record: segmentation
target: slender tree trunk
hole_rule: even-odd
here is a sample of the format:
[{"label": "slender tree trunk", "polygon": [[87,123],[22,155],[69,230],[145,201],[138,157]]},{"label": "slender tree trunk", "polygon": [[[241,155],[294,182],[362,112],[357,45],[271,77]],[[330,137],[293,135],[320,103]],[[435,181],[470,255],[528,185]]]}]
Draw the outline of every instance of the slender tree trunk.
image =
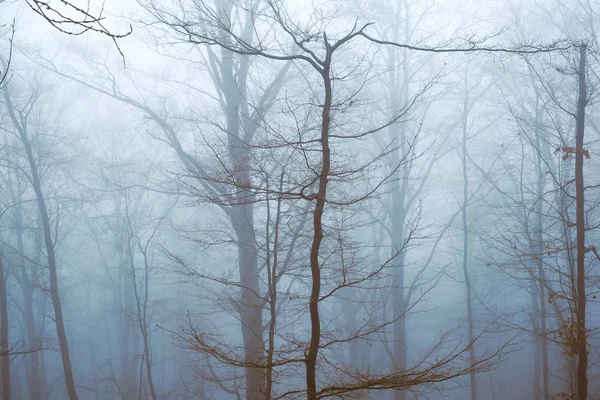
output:
[{"label": "slender tree trunk", "polygon": [[[401,159],[405,157],[408,150],[406,142],[406,124],[402,123],[399,128],[395,123],[388,128],[390,139],[399,147],[391,153],[390,170],[398,169],[391,184],[391,201],[392,205],[391,214],[391,256],[394,260],[393,265],[392,289],[393,337],[393,361],[395,372],[404,372],[407,368],[408,350],[406,336],[406,319],[405,314],[407,306],[405,295],[405,254],[403,250],[405,238],[406,206],[408,168],[401,172],[399,166]],[[400,84],[398,73],[395,69],[389,73],[390,101],[393,110],[398,108],[402,100],[407,101],[409,93],[409,76],[408,53],[403,53],[402,73],[403,79]],[[390,49],[388,55],[388,64],[392,66],[397,64],[397,49]],[[393,400],[406,400],[406,391],[393,391]]]},{"label": "slender tree trunk", "polygon": [[[472,302],[472,289],[468,263],[469,236],[468,231],[468,215],[467,210],[468,204],[468,184],[469,186],[467,167],[467,149],[468,127],[468,97],[467,80],[465,76],[465,95],[463,105],[463,113],[462,162],[463,184],[462,224],[463,232],[463,274],[465,283],[467,306],[469,352],[469,362],[473,365],[475,361],[475,351],[473,343],[474,337],[474,328]],[[471,400],[477,400],[476,374],[474,372],[470,374],[470,396]]]},{"label": "slender tree trunk", "polygon": [[[40,247],[43,245],[43,232],[41,220],[38,214],[36,221],[37,228],[36,231],[36,240],[39,245],[36,250],[35,253],[34,263],[31,264],[31,280],[32,284],[37,285],[41,284],[40,266],[42,265],[42,259],[43,255]],[[39,297],[38,298],[38,307],[35,326],[37,327],[35,334],[39,344],[41,345],[41,340],[44,336],[48,318],[47,305],[48,295],[44,295]],[[48,380],[47,367],[45,361],[46,352],[42,351],[39,354],[39,366],[41,385],[41,392],[44,396],[48,396],[51,391]]]},{"label": "slender tree trunk", "polygon": [[533,326],[532,342],[534,350],[534,354],[532,368],[532,400],[542,400],[542,395],[540,391],[542,378],[541,375],[542,368],[541,337],[540,329],[538,326],[537,320],[539,312],[538,302],[540,298],[538,284],[531,278],[531,303]]},{"label": "slender tree trunk", "polygon": [[41,352],[40,357],[40,375],[42,383],[42,394],[43,392],[45,397],[48,392],[49,394],[49,388],[48,377],[46,373],[45,352]]},{"label": "slender tree trunk", "polygon": [[32,173],[32,178],[34,185],[43,226],[45,247],[47,252],[50,277],[50,290],[53,306],[60,349],[68,395],[70,400],[78,400],[71,364],[69,352],[67,336],[64,324],[64,320],[59,292],[55,252],[54,245],[51,235],[52,230],[46,208],[45,201],[41,188],[41,184],[29,142],[27,140],[27,151]]},{"label": "slender tree trunk", "polygon": [[[532,277],[530,281],[531,307],[532,312],[531,316],[533,325],[532,342],[534,350],[534,354],[532,368],[532,400],[542,400],[544,395],[542,388],[544,365],[543,361],[544,357],[543,334],[541,319],[540,303],[544,304],[547,299],[541,295],[541,288],[543,287],[539,273],[536,269],[538,266],[538,260],[536,259],[531,268]],[[531,251],[535,254],[535,258],[539,257],[538,246],[531,242]],[[538,280],[535,280],[534,273],[538,275]]]},{"label": "slender tree trunk", "polygon": [[[392,255],[394,261],[392,291],[393,313],[393,336],[394,340],[393,353],[393,362],[396,372],[403,372],[408,369],[407,320],[405,314],[408,306],[405,291],[405,228],[409,205],[407,206],[408,184],[410,173],[410,168],[405,168],[401,173],[399,166],[410,150],[407,144],[407,124],[402,122],[399,129],[397,125],[390,126],[390,137],[399,148],[392,153],[390,168],[398,170],[392,182],[392,198],[391,233]],[[410,56],[406,49],[402,50],[401,59],[402,75],[397,69],[399,58],[398,49],[390,49],[388,55],[388,65],[395,70],[390,72],[390,104],[393,110],[397,110],[401,102],[408,103],[409,96],[411,75],[409,66]],[[410,41],[411,33],[411,13],[408,2],[403,2],[403,16],[398,12],[398,18],[402,20],[403,28],[403,40]],[[405,400],[408,392],[395,390],[393,394],[393,400]],[[399,40],[394,32],[394,41]]]},{"label": "slender tree trunk", "polygon": [[148,381],[148,385],[151,392],[152,400],[156,400],[158,399],[155,388],[153,380],[152,371],[152,360],[150,350],[150,346],[147,325],[142,333],[144,345],[145,362],[146,366],[146,372]]},{"label": "slender tree trunk", "polygon": [[15,210],[15,219],[17,246],[20,262],[18,267],[20,272],[23,287],[24,309],[25,322],[27,333],[29,350],[33,350],[28,356],[30,364],[29,391],[31,400],[41,399],[42,385],[39,356],[36,350],[40,345],[35,325],[34,309],[33,305],[34,301],[34,286],[32,280],[26,270],[24,255],[22,216],[21,197],[15,200],[16,205]]},{"label": "slender tree trunk", "polygon": [[267,356],[265,400],[270,400],[272,396],[273,376],[273,368],[272,366],[274,358],[277,311],[277,273],[278,263],[279,229],[281,210],[281,199],[278,199],[277,203],[274,228],[274,233],[273,247],[271,251],[270,239],[271,235],[269,226],[271,219],[270,203],[267,200],[267,220],[266,224],[267,252],[267,277],[269,301],[269,310],[270,318],[268,332]]},{"label": "slender tree trunk", "polygon": [[123,393],[126,398],[134,398],[136,391],[136,376],[135,363],[133,362],[134,356],[131,351],[132,327],[132,314],[134,309],[133,304],[133,297],[132,293],[133,289],[131,281],[130,275],[126,270],[127,262],[120,254],[120,266],[122,270],[120,279],[122,311],[120,318],[121,322],[119,340],[119,346],[121,371],[121,381],[120,385]]},{"label": "slender tree trunk", "polygon": [[146,358],[146,370],[148,382],[151,392],[152,399],[157,400],[157,396],[152,373],[152,357],[149,330],[149,325],[147,313],[148,312],[149,284],[149,266],[147,258],[147,254],[144,254],[145,265],[144,286],[143,322],[143,328],[142,332],[144,343]]},{"label": "slender tree trunk", "polygon": [[543,238],[544,240],[543,212],[544,180],[545,174],[542,156],[542,142],[540,136],[540,126],[539,95],[536,99],[535,138],[537,152],[536,163],[537,171],[536,190],[535,225],[534,229],[535,245],[535,252],[537,271],[537,276],[539,288],[538,293],[540,328],[538,336],[541,343],[542,399],[548,400],[550,395],[549,390],[549,370],[548,349],[547,330],[546,285],[544,267],[544,249]]},{"label": "slender tree trunk", "polygon": [[275,345],[276,315],[277,317],[276,306],[277,297],[276,288],[276,269],[275,271],[276,262],[273,265],[273,272],[269,271],[270,300],[269,304],[270,310],[270,318],[268,336],[267,362],[266,379],[265,400],[270,400],[272,396],[273,376],[273,367],[272,367],[274,356]]},{"label": "slender tree trunk", "polygon": [[[547,327],[547,314],[545,302],[542,302],[540,319],[541,325],[542,358],[542,389],[543,387],[542,395],[544,400],[548,400],[550,398],[549,385],[549,361],[548,354]],[[546,298],[546,292],[545,287],[541,285],[540,296],[541,300]],[[542,262],[538,263],[538,268],[541,268],[541,263]]]},{"label": "slender tree trunk", "polygon": [[6,275],[3,260],[2,261],[3,256],[0,252],[0,347],[2,362],[2,400],[11,400],[10,363],[8,336],[8,306],[7,302],[8,298],[6,286]]},{"label": "slender tree trunk", "polygon": [[[395,242],[393,248],[395,257],[394,261],[393,282],[392,291],[393,289],[392,299],[393,303],[392,307],[393,317],[393,346],[394,366],[396,372],[404,372],[407,368],[407,355],[406,326],[406,319],[405,315],[406,309],[406,301],[404,291],[404,273],[405,253],[396,254],[402,246],[402,243]],[[399,221],[391,225],[396,228],[392,230],[393,237],[403,237],[403,223],[401,228],[398,227]],[[394,391],[394,400],[406,400],[406,391]],[[395,217],[399,219],[397,214]]]},{"label": "slender tree trunk", "polygon": [[583,175],[585,110],[587,102],[586,73],[586,46],[581,44],[580,49],[578,93],[578,98],[576,120],[575,176],[576,196],[576,224],[577,238],[576,275],[577,293],[576,297],[577,305],[577,353],[578,357],[577,372],[577,388],[578,400],[586,400],[588,395],[588,388],[587,371],[588,365],[586,320],[585,255],[586,251],[585,244],[585,233],[586,229],[585,222],[584,181]]},{"label": "slender tree trunk", "polygon": [[[128,249],[130,270],[133,287],[133,291],[136,303],[137,319],[140,332],[143,342],[143,357],[140,369],[145,361],[146,369],[146,375],[152,398],[152,400],[157,400],[157,397],[152,377],[152,363],[150,349],[147,316],[148,286],[148,265],[145,259],[144,299],[141,299],[137,281],[134,258],[134,249],[131,243],[134,238],[134,234],[130,229],[129,234]],[[139,395],[141,395],[142,385],[140,380],[140,390]],[[139,370],[141,375],[143,370]],[[126,218],[129,218],[128,213]],[[144,253],[144,258],[147,256]]]},{"label": "slender tree trunk", "polygon": [[122,197],[117,195],[116,202],[116,217],[118,228],[115,234],[115,244],[117,251],[119,273],[118,278],[119,288],[118,290],[119,296],[118,300],[122,308],[120,319],[119,352],[121,369],[120,386],[123,397],[127,399],[134,399],[136,391],[136,375],[135,356],[131,350],[131,345],[133,334],[132,318],[135,313],[134,308],[134,303],[132,277],[128,267],[128,254],[126,248],[126,230],[127,228],[123,222],[122,209]]},{"label": "slender tree trunk", "polygon": [[[404,372],[407,368],[407,356],[408,350],[406,336],[406,316],[404,315],[407,307],[405,295],[405,252],[403,251],[404,243],[406,212],[405,201],[406,203],[406,194],[404,185],[400,185],[401,176],[399,175],[394,179],[391,196],[392,201],[391,230],[391,234],[392,252],[390,256],[394,258],[392,273],[392,304],[393,322],[392,326],[393,332],[393,363],[396,372]],[[392,163],[392,168],[396,168],[400,161],[399,149],[393,152],[391,161]],[[406,391],[393,391],[394,400],[406,400]],[[404,129],[402,129],[400,135],[404,140]]]},{"label": "slender tree trunk", "polygon": [[313,235],[310,254],[311,284],[311,292],[309,306],[311,329],[310,345],[305,359],[306,369],[307,400],[317,400],[317,388],[316,375],[317,359],[321,336],[321,324],[319,310],[319,301],[321,285],[320,262],[320,248],[323,237],[323,228],[322,219],[326,202],[328,177],[330,171],[331,155],[329,145],[330,118],[333,94],[333,88],[330,74],[332,51],[325,35],[324,39],[327,52],[323,66],[322,75],[324,84],[325,96],[323,104],[322,121],[320,140],[322,156],[322,163],[318,183],[318,189],[313,217]]},{"label": "slender tree trunk", "polygon": [[78,400],[69,352],[68,343],[59,293],[55,250],[52,235],[52,229],[46,206],[37,165],[31,144],[24,127],[20,124],[13,107],[12,102],[5,87],[4,94],[10,116],[19,134],[26,153],[30,169],[32,182],[35,193],[43,229],[45,247],[47,255],[50,280],[50,293],[53,305],[58,338],[66,384],[68,395],[70,400]]}]

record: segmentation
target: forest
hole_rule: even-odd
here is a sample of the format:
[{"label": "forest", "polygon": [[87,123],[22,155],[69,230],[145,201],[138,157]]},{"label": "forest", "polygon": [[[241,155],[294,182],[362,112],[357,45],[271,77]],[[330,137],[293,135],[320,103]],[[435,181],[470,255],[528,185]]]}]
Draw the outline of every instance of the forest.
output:
[{"label": "forest", "polygon": [[0,0],[0,400],[277,400],[281,399],[462,400],[600,400],[600,217],[600,120],[596,100],[600,92],[600,0]]}]

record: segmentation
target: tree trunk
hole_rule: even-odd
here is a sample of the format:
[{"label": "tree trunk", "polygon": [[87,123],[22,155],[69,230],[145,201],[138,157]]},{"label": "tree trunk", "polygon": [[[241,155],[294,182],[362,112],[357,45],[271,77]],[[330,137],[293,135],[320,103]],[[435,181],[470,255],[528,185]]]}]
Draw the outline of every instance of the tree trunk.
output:
[{"label": "tree trunk", "polygon": [[576,295],[577,315],[577,347],[576,351],[578,356],[577,371],[577,390],[578,400],[586,400],[588,395],[587,378],[588,359],[587,348],[586,316],[585,259],[585,234],[586,228],[585,224],[584,179],[583,175],[585,108],[587,103],[586,72],[586,46],[581,44],[578,77],[578,96],[576,120],[575,176],[576,196],[576,228],[577,234],[576,279],[577,291]]},{"label": "tree trunk", "polygon": [[155,388],[152,375],[152,362],[150,350],[150,346],[147,325],[142,333],[144,344],[144,349],[146,368],[146,373],[149,387],[151,392],[152,400],[156,400],[158,399]]},{"label": "tree trunk", "polygon": [[[403,243],[394,242],[393,249],[395,257],[393,271],[394,275],[392,288],[393,292],[392,296],[393,306],[393,351],[395,372],[401,372],[406,371],[407,365],[406,319],[405,315],[406,309],[406,303],[404,291],[404,273],[405,253],[397,254]],[[406,391],[399,391],[395,390],[393,394],[394,400],[406,400]],[[403,238],[403,233],[398,233],[398,230],[403,231],[403,229],[398,227],[399,223],[392,223],[397,228],[392,230],[393,237],[398,238]]]},{"label": "tree trunk", "polygon": [[[152,365],[149,338],[147,312],[148,290],[148,276],[149,272],[145,253],[144,256],[145,262],[144,297],[142,301],[137,281],[134,258],[134,249],[131,242],[135,238],[134,234],[130,229],[129,234],[128,249],[131,278],[133,285],[133,290],[136,306],[136,313],[139,329],[142,336],[143,344],[143,357],[140,366],[145,362],[146,368],[146,377],[148,381],[148,385],[150,389],[152,400],[157,400],[157,397],[152,376]],[[142,389],[142,385],[140,380],[140,394]]]},{"label": "tree trunk", "polygon": [[131,351],[132,331],[132,314],[134,311],[132,290],[133,292],[133,286],[131,282],[130,274],[126,270],[127,261],[120,256],[120,267],[123,269],[121,275],[120,284],[122,292],[121,296],[122,308],[119,341],[121,373],[121,381],[120,386],[125,398],[134,398],[136,391],[136,370],[134,361],[134,356]]},{"label": "tree trunk", "polygon": [[[406,203],[407,198],[408,167],[402,173],[399,168],[402,159],[406,157],[408,149],[406,142],[406,123],[401,123],[399,130],[397,125],[391,125],[388,130],[391,141],[399,147],[392,152],[390,170],[398,169],[392,181],[391,194],[392,209],[391,214],[391,256],[394,260],[393,265],[392,289],[393,335],[394,340],[393,347],[393,363],[396,372],[404,372],[407,368],[406,316],[404,315],[407,307],[405,295],[405,255],[404,248],[407,207]],[[407,101],[409,93],[409,78],[408,53],[403,53],[404,60],[402,64],[403,78],[402,84],[399,85],[397,72],[390,71],[391,106],[394,111],[398,108],[402,100]],[[394,391],[393,400],[406,400],[406,391]],[[395,50],[390,50],[388,64],[396,65],[396,55]]]},{"label": "tree trunk", "polygon": [[[246,188],[251,186],[250,165],[251,156],[250,151],[251,135],[245,129],[250,117],[242,114],[242,104],[247,101],[245,89],[248,65],[246,60],[242,60],[234,73],[234,54],[230,51],[221,49],[221,78],[224,83],[222,89],[226,102],[224,109],[227,129],[230,164],[236,181],[240,185],[236,188],[235,197],[236,205],[231,209],[230,220],[237,237],[240,283],[240,311],[241,327],[244,346],[246,367],[246,380],[245,391],[247,400],[264,400],[266,379],[265,372],[259,365],[263,363],[264,356],[262,313],[263,306],[260,296],[260,279],[258,267],[254,220],[253,193]],[[228,1],[222,12],[227,16],[231,15],[233,3]]]},{"label": "tree trunk", "polygon": [[19,133],[20,138],[25,150],[30,169],[33,188],[35,193],[43,229],[44,240],[47,256],[50,279],[50,295],[52,300],[59,344],[68,395],[70,400],[78,400],[71,364],[67,338],[59,293],[55,250],[52,235],[52,229],[46,206],[37,165],[33,152],[32,147],[24,127],[20,124],[13,107],[12,102],[5,87],[4,95],[9,113],[12,121]]},{"label": "tree trunk", "polygon": [[[462,217],[463,241],[463,274],[465,283],[467,306],[468,330],[468,337],[469,345],[468,352],[469,362],[472,366],[475,362],[475,351],[473,343],[474,337],[474,329],[472,303],[472,289],[468,265],[468,243],[469,239],[468,230],[468,216],[467,212],[468,202],[468,184],[469,186],[467,167],[467,159],[468,115],[468,89],[466,84],[468,81],[465,75],[465,93],[463,105],[463,119],[462,156],[463,188]],[[477,396],[476,375],[473,371],[470,375],[470,396],[471,400],[476,400]]]},{"label": "tree trunk", "polygon": [[[146,370],[148,382],[151,392],[152,400],[157,400],[157,396],[153,379],[152,370],[152,355],[151,351],[149,325],[147,313],[148,308],[148,304],[149,275],[149,269],[147,260],[144,261],[146,266],[144,279],[145,289],[144,301],[143,310],[143,327],[142,332],[144,344],[144,349],[146,360]],[[144,254],[145,259],[147,254]]]},{"label": "tree trunk", "polygon": [[0,254],[0,349],[2,361],[2,400],[11,400],[10,363],[8,337],[8,306],[7,301],[8,297],[6,289],[6,275],[2,258],[2,254]]},{"label": "tree trunk", "polygon": [[540,390],[542,378],[541,376],[542,366],[541,341],[541,331],[538,325],[537,319],[539,314],[539,309],[538,302],[540,299],[540,295],[537,282],[532,277],[530,290],[531,292],[531,305],[533,326],[532,342],[534,350],[534,354],[532,368],[532,400],[542,400],[542,394]]},{"label": "tree trunk", "polygon": [[542,391],[541,396],[544,400],[548,400],[550,395],[549,390],[549,369],[547,333],[546,284],[544,269],[544,249],[543,236],[544,232],[543,217],[543,200],[545,183],[544,181],[545,173],[542,155],[542,148],[540,134],[540,126],[539,95],[536,99],[535,140],[537,150],[536,165],[537,172],[536,191],[535,223],[534,227],[535,249],[534,253],[536,258],[535,263],[537,267],[538,292],[540,328],[538,335],[541,346],[541,351]]},{"label": "tree trunk", "polygon": [[134,399],[136,391],[136,375],[135,356],[131,349],[131,345],[133,334],[132,317],[135,313],[134,308],[134,302],[132,278],[128,266],[128,254],[125,248],[126,241],[126,227],[123,223],[122,208],[122,200],[121,196],[117,196],[116,201],[116,215],[118,223],[118,229],[115,235],[115,244],[118,256],[119,278],[118,300],[122,308],[120,319],[119,350],[121,373],[119,386],[124,399]]},{"label": "tree trunk", "polygon": [[239,268],[241,287],[241,306],[240,310],[246,363],[251,366],[246,368],[246,399],[251,400],[258,400],[264,398],[265,386],[265,373],[258,365],[264,357],[264,349],[262,337],[262,308],[259,296],[260,290],[260,282],[256,254],[256,246],[254,230],[253,204],[244,204],[235,207],[232,223],[238,239],[238,248]]},{"label": "tree trunk", "polygon": [[[266,235],[267,241],[266,245],[267,277],[270,321],[268,331],[267,354],[266,383],[265,400],[271,400],[273,387],[273,366],[275,347],[276,347],[275,340],[277,316],[277,285],[279,261],[279,233],[280,229],[282,200],[280,197],[277,202],[273,232],[273,246],[271,251],[270,237],[271,209],[269,200],[266,204],[267,208]],[[284,175],[284,170],[282,170],[279,186],[279,190],[282,191]],[[288,251],[288,256],[291,257],[294,246],[295,238],[291,247]],[[288,265],[290,259],[285,259],[283,265]]]},{"label": "tree trunk", "polygon": [[311,334],[310,343],[305,362],[306,368],[307,400],[317,400],[316,367],[321,335],[321,327],[319,309],[319,301],[321,285],[320,262],[320,248],[323,237],[323,229],[322,218],[326,202],[328,178],[330,170],[331,156],[329,145],[330,118],[333,94],[333,88],[330,74],[332,51],[325,35],[324,39],[327,50],[322,72],[325,94],[323,105],[320,140],[322,156],[322,163],[318,181],[319,184],[313,216],[313,235],[310,254],[311,284],[311,291],[309,307],[311,326]]},{"label": "tree trunk", "polygon": [[42,383],[39,357],[37,351],[33,351],[39,347],[39,340],[35,325],[34,309],[33,305],[34,301],[34,294],[33,273],[31,279],[27,272],[25,263],[24,250],[21,200],[20,195],[15,201],[16,205],[15,210],[15,219],[17,246],[20,262],[18,266],[23,286],[24,309],[23,309],[28,340],[28,347],[31,352],[28,356],[30,364],[29,373],[30,371],[29,391],[31,400],[37,400],[42,398]]},{"label": "tree trunk", "polygon": [[[36,231],[36,242],[41,245],[36,248],[34,261],[31,265],[32,273],[31,283],[35,285],[41,285],[40,267],[42,264],[42,258],[43,256],[41,246],[43,242],[43,232],[41,220],[38,214],[36,221],[37,228]],[[41,340],[45,335],[45,328],[47,324],[48,315],[47,308],[47,295],[38,297],[38,306],[36,322],[37,329],[35,335],[38,339],[38,343],[41,344]],[[40,378],[42,386],[40,391],[44,396],[48,396],[51,391],[48,379],[45,351],[41,351],[39,354],[39,362]]]}]

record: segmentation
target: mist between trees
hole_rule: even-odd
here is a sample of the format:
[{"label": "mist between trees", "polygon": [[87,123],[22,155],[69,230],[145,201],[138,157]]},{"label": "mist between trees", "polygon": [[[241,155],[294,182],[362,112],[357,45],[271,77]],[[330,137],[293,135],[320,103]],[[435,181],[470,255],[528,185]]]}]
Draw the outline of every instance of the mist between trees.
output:
[{"label": "mist between trees", "polygon": [[19,399],[247,399],[362,399],[579,400],[600,398],[599,306],[600,175],[596,97],[600,70],[597,34],[600,2],[589,0],[503,2],[387,0],[316,1],[266,0],[139,0],[132,3],[58,0],[0,1],[0,384],[2,400]]}]

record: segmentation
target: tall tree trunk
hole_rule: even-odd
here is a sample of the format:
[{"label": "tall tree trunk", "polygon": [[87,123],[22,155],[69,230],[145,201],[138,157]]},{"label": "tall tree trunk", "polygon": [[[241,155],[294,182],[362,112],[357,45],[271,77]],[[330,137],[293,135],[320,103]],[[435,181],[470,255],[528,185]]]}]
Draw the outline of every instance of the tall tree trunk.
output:
[{"label": "tall tree trunk", "polygon": [[[148,276],[149,272],[145,253],[144,255],[145,263],[144,290],[144,295],[143,299],[141,298],[136,275],[134,257],[134,249],[131,243],[134,238],[134,234],[130,229],[129,245],[128,245],[130,272],[133,285],[133,291],[135,299],[138,325],[143,342],[143,355],[141,367],[144,362],[146,367],[146,376],[151,394],[152,400],[157,400],[157,397],[152,376],[152,370],[151,349],[149,341],[148,321],[147,316],[148,286]],[[142,385],[140,384],[140,394]]]},{"label": "tall tree trunk", "polygon": [[532,342],[534,350],[534,354],[532,368],[532,400],[542,400],[542,394],[540,390],[542,378],[541,374],[542,370],[541,332],[537,319],[540,313],[538,302],[540,301],[539,284],[533,277],[530,281],[531,303],[532,317],[533,327]]},{"label": "tall tree trunk", "polygon": [[[408,151],[406,134],[407,128],[404,122],[400,126],[393,124],[388,129],[390,139],[399,147],[392,152],[390,162],[390,170],[397,170],[392,181],[391,194],[391,256],[393,260],[392,295],[393,329],[393,363],[396,372],[404,372],[407,368],[407,362],[408,352],[406,336],[406,318],[405,313],[407,307],[405,293],[405,254],[403,250],[405,242],[405,226],[407,214],[407,195],[408,167],[402,172],[399,167],[401,160],[406,157]],[[409,93],[409,76],[408,53],[404,51],[402,67],[403,80],[400,85],[397,71],[390,71],[390,101],[392,110],[397,110],[402,101],[407,101]],[[398,50],[390,49],[388,55],[388,65],[396,65]],[[406,391],[394,391],[394,400],[406,400]]]},{"label": "tall tree trunk", "polygon": [[[43,256],[41,247],[43,244],[43,231],[40,217],[38,213],[36,220],[36,242],[40,245],[36,247],[34,261],[31,265],[31,281],[33,285],[41,285],[41,273],[40,267],[42,264],[42,258]],[[44,336],[48,318],[47,305],[48,295],[44,295],[37,298],[37,302],[38,306],[35,325],[37,328],[35,336],[41,346],[41,340]],[[39,354],[39,366],[41,385],[41,392],[44,396],[48,396],[51,391],[48,379],[46,360],[45,356],[47,352],[41,351]]]},{"label": "tall tree trunk", "polygon": [[[147,313],[148,306],[149,270],[147,259],[145,263],[146,266],[144,280],[144,293],[143,316],[143,327],[142,332],[144,344],[144,350],[146,361],[146,371],[148,382],[151,392],[152,400],[157,400],[157,396],[152,373],[152,357],[150,339],[149,325]],[[144,254],[144,258],[146,258],[146,254]]]},{"label": "tall tree trunk", "polygon": [[128,255],[125,246],[127,242],[125,234],[127,227],[123,224],[122,207],[122,200],[121,196],[116,196],[116,219],[118,226],[115,236],[115,245],[117,250],[117,254],[119,273],[118,277],[119,287],[118,291],[119,295],[119,300],[122,310],[120,317],[119,353],[121,370],[120,383],[120,389],[124,398],[129,399],[135,399],[137,377],[136,376],[135,357],[131,350],[131,345],[133,334],[132,317],[135,313],[134,308],[134,302],[132,278],[129,270]]},{"label": "tall tree trunk", "polygon": [[[467,150],[468,128],[468,122],[469,100],[467,84],[468,81],[465,75],[465,92],[463,105],[462,148],[462,162],[463,184],[462,218],[463,240],[463,261],[462,265],[465,284],[467,305],[468,333],[469,348],[468,349],[469,363],[474,366],[475,360],[475,351],[473,343],[474,337],[474,328],[472,304],[472,289],[468,263],[468,244],[469,240],[468,229],[468,216],[467,212],[468,202],[468,184],[469,186],[467,167]],[[471,400],[476,400],[477,396],[476,375],[473,371],[470,375],[470,396]]]},{"label": "tall tree trunk", "polygon": [[[407,368],[407,359],[406,318],[405,314],[407,307],[405,293],[405,252],[403,251],[405,234],[404,230],[406,217],[405,213],[406,209],[405,205],[406,195],[404,188],[400,186],[401,175],[394,179],[391,197],[392,201],[391,230],[391,236],[393,264],[392,290],[393,336],[393,363],[396,372],[404,372]],[[399,150],[395,150],[392,155],[392,168],[395,168],[400,162]],[[406,391],[394,391],[394,400],[406,400]]]},{"label": "tall tree trunk", "polygon": [[544,269],[544,241],[543,210],[543,203],[544,189],[545,185],[544,178],[546,176],[542,156],[542,141],[540,137],[540,117],[539,96],[536,97],[535,136],[536,150],[536,170],[537,174],[536,187],[535,223],[534,228],[535,263],[537,268],[538,293],[540,328],[538,335],[539,340],[541,343],[541,369],[542,391],[541,395],[544,400],[548,400],[550,395],[549,390],[549,370],[548,349],[547,330],[546,285]]},{"label": "tall tree trunk", "polygon": [[[253,135],[246,131],[251,117],[242,113],[243,105],[246,101],[246,81],[249,63],[247,59],[240,59],[236,69],[234,65],[234,52],[221,49],[221,78],[223,82],[222,90],[226,100],[224,110],[226,118],[230,163],[236,182],[240,183],[236,189],[235,196],[236,205],[231,209],[230,220],[237,237],[240,283],[240,311],[241,327],[245,353],[246,371],[245,391],[247,400],[263,400],[266,381],[265,371],[260,366],[265,358],[263,341],[262,302],[260,295],[260,279],[258,267],[254,220],[253,193],[245,187],[251,187],[250,143]],[[233,2],[227,1],[221,12],[230,17],[232,12]],[[247,21],[248,27],[253,25]],[[251,41],[251,37],[246,38]]]},{"label": "tall tree trunk", "polygon": [[271,249],[270,237],[271,209],[268,199],[266,205],[267,209],[266,232],[265,236],[267,240],[266,245],[266,256],[269,312],[270,316],[268,332],[267,353],[266,383],[265,394],[265,400],[271,400],[272,396],[273,378],[273,365],[275,346],[275,340],[277,312],[277,278],[278,258],[279,236],[279,228],[281,212],[281,199],[277,199],[277,203],[275,219],[273,230],[273,248]]},{"label": "tall tree trunk", "polygon": [[142,333],[144,346],[144,350],[146,369],[146,373],[148,381],[148,385],[150,389],[152,400],[156,400],[158,399],[155,388],[152,373],[152,362],[148,332],[148,327],[146,326]]},{"label": "tall tree trunk", "polygon": [[[263,370],[258,366],[264,357],[264,347],[262,337],[262,308],[259,296],[260,290],[260,282],[256,254],[257,253],[254,229],[254,216],[252,204],[236,205],[232,221],[238,240],[238,248],[239,268],[241,287],[241,306],[240,310],[242,327],[242,334],[245,352],[245,361],[250,366],[246,368],[246,398],[250,400],[264,399],[265,385],[265,375]],[[237,196],[246,196],[241,193]]]},{"label": "tall tree trunk", "polygon": [[11,400],[10,363],[8,337],[8,305],[7,303],[8,297],[6,289],[6,277],[3,260],[2,261],[3,256],[0,252],[0,349],[2,361],[2,400]]},{"label": "tall tree trunk", "polygon": [[24,147],[29,165],[31,174],[31,179],[37,202],[43,229],[44,240],[48,263],[50,279],[50,295],[52,300],[59,343],[65,379],[69,400],[78,400],[71,364],[67,338],[59,293],[55,250],[52,235],[52,229],[45,202],[45,198],[43,194],[38,168],[31,144],[24,126],[20,122],[15,113],[14,107],[6,88],[4,88],[4,95],[9,113],[12,121],[20,136],[21,141]]},{"label": "tall tree trunk", "polygon": [[[392,249],[396,250],[392,256],[395,255],[394,264],[392,293],[393,331],[393,345],[394,367],[396,372],[401,372],[407,370],[407,353],[406,330],[406,319],[405,315],[406,309],[406,303],[404,291],[404,275],[405,253],[397,254],[403,244],[394,242]],[[394,391],[394,400],[406,400],[406,391]],[[401,237],[402,233],[397,232],[404,230],[398,228],[399,222],[393,224],[392,236],[397,237]]]},{"label": "tall tree trunk", "polygon": [[585,244],[585,234],[586,228],[585,224],[584,179],[583,175],[585,110],[587,102],[586,73],[586,46],[581,44],[578,77],[578,96],[576,120],[575,176],[576,196],[576,227],[577,235],[576,276],[577,292],[576,296],[577,318],[577,347],[576,351],[578,356],[577,373],[577,390],[578,400],[586,400],[588,395],[588,388],[587,371],[588,365],[586,320],[585,255],[586,251]]},{"label": "tall tree trunk", "polygon": [[[547,400],[550,398],[549,385],[549,367],[547,334],[547,314],[545,301],[541,301],[540,318],[540,330],[542,365],[542,399]],[[540,283],[540,300],[546,300],[546,291],[544,285]],[[538,260],[538,276],[543,276],[541,275],[542,262]]]},{"label": "tall tree trunk", "polygon": [[331,155],[329,145],[330,118],[333,95],[333,87],[331,77],[331,65],[332,49],[325,34],[324,40],[327,51],[321,73],[323,79],[325,95],[323,105],[321,130],[320,139],[322,158],[321,168],[318,179],[318,191],[315,197],[316,201],[313,217],[313,234],[310,255],[311,283],[311,292],[309,306],[311,332],[310,343],[305,362],[306,368],[307,400],[318,400],[316,378],[317,360],[321,336],[321,324],[319,310],[319,301],[321,285],[320,262],[320,248],[323,237],[323,226],[322,219],[326,202],[328,177],[330,172]]},{"label": "tall tree trunk", "polygon": [[254,220],[253,193],[244,186],[251,186],[250,165],[251,156],[249,146],[244,135],[241,119],[246,117],[241,115],[241,104],[244,100],[239,88],[235,84],[232,68],[232,53],[224,51],[223,64],[229,84],[225,91],[227,95],[227,127],[229,138],[230,161],[236,181],[242,184],[236,189],[235,198],[237,203],[233,208],[230,219],[238,241],[238,253],[241,290],[240,315],[245,354],[246,370],[246,400],[259,400],[264,399],[265,386],[265,371],[259,367],[264,358],[263,330],[262,321],[262,300],[260,296],[260,279],[258,267]]},{"label": "tall tree trunk", "polygon": [[[121,371],[121,390],[126,398],[134,398],[136,391],[136,367],[134,361],[135,357],[131,350],[131,346],[133,334],[132,317],[134,313],[133,286],[131,282],[130,274],[123,270],[120,284],[122,290],[121,301],[122,302],[121,325],[119,341]],[[123,259],[122,269],[126,268],[127,262]]]},{"label": "tall tree trunk", "polygon": [[34,285],[32,281],[34,276],[30,277],[26,269],[26,262],[24,256],[23,228],[22,221],[23,214],[21,204],[21,197],[20,194],[15,196],[15,219],[17,246],[20,261],[18,266],[23,286],[23,296],[24,300],[23,309],[27,333],[29,350],[32,351],[28,356],[30,365],[29,372],[29,388],[30,398],[33,400],[42,399],[42,383],[39,356],[36,350],[40,346],[38,334],[36,330],[34,312]]}]

